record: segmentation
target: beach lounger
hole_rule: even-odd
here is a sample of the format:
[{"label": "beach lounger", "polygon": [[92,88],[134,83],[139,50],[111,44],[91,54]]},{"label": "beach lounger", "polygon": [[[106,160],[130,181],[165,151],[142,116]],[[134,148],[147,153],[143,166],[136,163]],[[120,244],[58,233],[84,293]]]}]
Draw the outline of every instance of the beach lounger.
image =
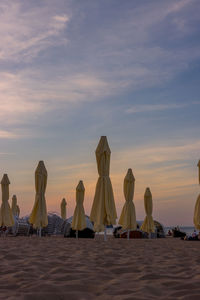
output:
[{"label": "beach lounger", "polygon": [[46,228],[44,228],[44,234],[47,235],[54,235],[61,234],[62,232],[62,227],[64,222],[62,218],[55,213],[49,213],[48,216],[48,224]]},{"label": "beach lounger", "polygon": [[30,228],[30,224],[22,222],[16,221],[13,227],[10,228],[10,232],[8,233],[12,233],[15,236],[20,235],[24,236],[28,236],[29,234]]}]

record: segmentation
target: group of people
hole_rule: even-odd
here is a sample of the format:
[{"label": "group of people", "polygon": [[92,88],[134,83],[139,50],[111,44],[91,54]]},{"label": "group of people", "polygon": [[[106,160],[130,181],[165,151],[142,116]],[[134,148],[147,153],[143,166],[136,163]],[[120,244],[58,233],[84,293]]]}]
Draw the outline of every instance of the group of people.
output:
[{"label": "group of people", "polygon": [[192,234],[188,235],[187,234],[184,238],[184,240],[200,240],[200,231],[198,234],[195,229]]},{"label": "group of people", "polygon": [[[180,232],[180,228],[181,227],[177,226],[172,229],[175,231],[176,231]],[[174,235],[173,234],[173,230],[172,232],[169,228],[167,235],[170,236]]]},{"label": "group of people", "polygon": [[168,236],[181,237],[182,240],[200,240],[200,230],[199,233],[198,233],[195,228],[194,231],[190,234],[187,235],[185,232],[181,232],[179,227],[178,226],[173,229],[175,231],[180,231],[178,232],[182,234],[180,235],[174,235],[172,231],[169,228],[167,235]]}]

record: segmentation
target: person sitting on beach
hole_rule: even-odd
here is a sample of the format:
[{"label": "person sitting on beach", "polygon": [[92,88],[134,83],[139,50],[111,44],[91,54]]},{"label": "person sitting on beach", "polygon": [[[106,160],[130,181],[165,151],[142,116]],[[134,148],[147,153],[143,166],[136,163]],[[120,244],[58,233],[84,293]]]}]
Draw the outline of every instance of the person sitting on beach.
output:
[{"label": "person sitting on beach", "polygon": [[194,230],[192,234],[192,238],[196,238],[197,236],[196,230]]},{"label": "person sitting on beach", "polygon": [[168,230],[168,236],[171,236],[172,234],[171,230]]},{"label": "person sitting on beach", "polygon": [[184,238],[181,239],[186,240],[192,241],[196,240],[200,240],[200,231],[197,235],[196,230],[194,230],[194,232],[188,236],[187,234]]},{"label": "person sitting on beach", "polygon": [[198,240],[198,236],[196,232],[196,230],[194,230],[194,232],[188,236],[187,240]]}]

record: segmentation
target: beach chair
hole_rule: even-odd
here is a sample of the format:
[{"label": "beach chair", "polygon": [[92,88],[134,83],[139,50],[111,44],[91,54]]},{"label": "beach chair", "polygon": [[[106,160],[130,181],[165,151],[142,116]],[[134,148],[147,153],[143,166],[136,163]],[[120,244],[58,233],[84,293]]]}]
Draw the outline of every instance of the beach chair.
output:
[{"label": "beach chair", "polygon": [[62,218],[55,213],[49,213],[48,216],[48,223],[47,227],[44,228],[44,234],[46,235],[50,235],[48,236],[54,235],[61,234],[62,231],[62,227],[64,222]]},{"label": "beach chair", "polygon": [[54,218],[51,217],[53,216],[48,216],[48,223],[47,227],[44,228],[44,232],[46,236],[47,235],[49,236],[54,234],[54,226],[55,228],[54,223]]},{"label": "beach chair", "polygon": [[25,223],[21,222],[18,222],[17,235],[29,236],[30,224]]},{"label": "beach chair", "polygon": [[55,223],[54,234],[61,234],[62,232],[62,226],[64,222],[63,219],[62,219],[59,217],[58,217],[55,219]]},{"label": "beach chair", "polygon": [[63,233],[64,237],[70,237],[71,227],[71,223],[68,223],[67,220],[65,220],[63,226]]},{"label": "beach chair", "polygon": [[13,234],[15,236],[20,235],[24,236],[28,236],[29,234],[30,228],[30,224],[23,222],[17,221],[16,219],[15,223],[10,229],[9,233]]}]

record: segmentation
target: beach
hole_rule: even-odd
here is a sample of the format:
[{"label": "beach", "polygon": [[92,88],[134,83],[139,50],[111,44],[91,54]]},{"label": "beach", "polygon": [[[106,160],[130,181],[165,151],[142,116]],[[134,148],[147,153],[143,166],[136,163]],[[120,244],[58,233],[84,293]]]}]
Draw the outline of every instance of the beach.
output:
[{"label": "beach", "polygon": [[100,235],[93,240],[85,239],[71,239],[60,237],[51,237],[39,238],[35,236],[29,237],[0,237],[0,244],[0,299],[68,299],[72,300],[79,299],[85,300],[90,299],[166,299],[199,299],[200,289],[199,281],[200,277],[199,258],[200,254],[200,242],[183,241],[179,239],[170,238],[149,240],[150,239],[115,239],[110,235],[105,243]]}]

